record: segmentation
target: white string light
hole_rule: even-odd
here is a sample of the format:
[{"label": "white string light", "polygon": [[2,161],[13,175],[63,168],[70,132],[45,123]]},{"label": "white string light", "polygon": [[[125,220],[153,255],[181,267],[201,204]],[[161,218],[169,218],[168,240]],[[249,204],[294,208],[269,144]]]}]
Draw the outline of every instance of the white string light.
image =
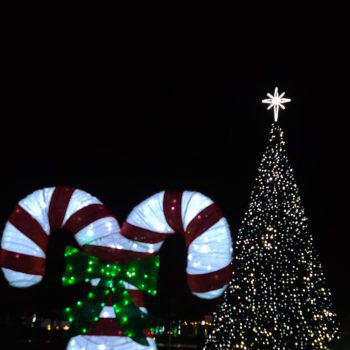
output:
[{"label": "white string light", "polygon": [[333,308],[330,291],[327,287],[322,267],[316,250],[292,167],[287,156],[283,132],[278,123],[272,123],[269,141],[260,165],[248,208],[235,240],[233,267],[233,276],[213,316],[212,330],[208,334],[204,350],[296,350],[328,350],[339,337],[339,325]]}]

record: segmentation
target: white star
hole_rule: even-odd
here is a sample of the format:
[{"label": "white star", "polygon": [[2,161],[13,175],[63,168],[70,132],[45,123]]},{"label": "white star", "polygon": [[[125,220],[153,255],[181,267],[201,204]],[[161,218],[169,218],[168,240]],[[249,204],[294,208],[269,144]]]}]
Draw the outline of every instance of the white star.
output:
[{"label": "white star", "polygon": [[283,106],[283,103],[286,103],[291,101],[292,100],[288,98],[284,98],[282,97],[286,94],[285,93],[284,91],[281,95],[278,95],[278,88],[276,87],[274,92],[274,96],[273,96],[269,93],[267,93],[267,96],[271,98],[262,100],[262,103],[265,103],[270,104],[267,109],[269,110],[270,109],[273,107],[274,107],[274,119],[277,123],[278,120],[278,116],[279,108],[280,107],[285,110],[285,106]]}]

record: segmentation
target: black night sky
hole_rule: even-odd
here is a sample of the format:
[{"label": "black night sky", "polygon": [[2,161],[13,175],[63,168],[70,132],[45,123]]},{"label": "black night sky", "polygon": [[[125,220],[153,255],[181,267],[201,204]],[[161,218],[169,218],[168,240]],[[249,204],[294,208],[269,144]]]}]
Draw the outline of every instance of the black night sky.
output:
[{"label": "black night sky", "polygon": [[[280,123],[285,132],[289,158],[295,171],[304,205],[338,313],[342,318],[350,312],[348,222],[348,176],[347,97],[342,85],[349,70],[344,66],[306,64],[301,66],[285,64],[234,64],[226,70],[215,71],[207,66],[170,64],[134,65],[122,68],[98,67],[65,56],[61,58],[46,57],[34,64],[12,63],[3,98],[5,106],[2,116],[1,158],[2,166],[0,213],[0,225],[2,230],[9,214],[17,202],[32,191],[48,186],[69,185],[82,189],[98,197],[114,212],[120,222],[125,220],[130,210],[142,200],[156,192],[169,188],[201,191],[220,205],[231,225],[234,238],[245,212],[260,160],[266,145],[273,116],[260,101],[277,86],[293,100],[280,115]],[[9,287],[1,274],[0,281],[1,294],[0,309],[3,314],[38,311],[53,315],[57,309],[85,292],[82,288],[67,289],[60,286],[60,279],[63,269],[63,249],[65,244],[73,242],[67,233],[58,232],[53,235],[49,248],[48,273],[43,283],[27,290],[17,290]],[[159,315],[174,318],[198,318],[212,310],[216,302],[205,302],[191,296],[185,282],[185,249],[181,237],[172,237],[162,247],[158,297],[148,300],[150,310]]]}]

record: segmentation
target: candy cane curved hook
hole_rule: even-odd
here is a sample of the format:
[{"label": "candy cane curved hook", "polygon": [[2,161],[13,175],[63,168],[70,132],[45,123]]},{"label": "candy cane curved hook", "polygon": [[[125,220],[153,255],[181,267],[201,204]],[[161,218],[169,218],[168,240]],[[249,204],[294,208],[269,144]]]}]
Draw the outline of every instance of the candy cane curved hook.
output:
[{"label": "candy cane curved hook", "polygon": [[228,223],[219,207],[209,198],[199,192],[187,191],[162,191],[148,198],[134,208],[121,228],[121,234],[125,237],[134,242],[134,249],[149,254],[158,252],[163,242],[172,234],[178,232],[184,236],[187,248],[187,278],[188,284],[193,294],[201,298],[212,299],[221,295],[227,286],[231,278],[232,241]]}]

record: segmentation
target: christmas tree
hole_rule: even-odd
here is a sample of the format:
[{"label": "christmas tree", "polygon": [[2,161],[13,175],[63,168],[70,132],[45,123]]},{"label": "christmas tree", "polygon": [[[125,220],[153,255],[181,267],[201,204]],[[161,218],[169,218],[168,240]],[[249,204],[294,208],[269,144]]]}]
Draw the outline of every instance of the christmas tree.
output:
[{"label": "christmas tree", "polygon": [[273,97],[263,102],[269,102],[274,107],[275,115],[267,148],[263,156],[252,193],[250,203],[237,236],[233,269],[233,277],[214,316],[213,329],[206,341],[205,349],[290,350],[313,349],[329,349],[329,344],[338,337],[338,326],[332,306],[330,290],[326,287],[323,271],[314,244],[292,169],[287,157],[282,129],[278,123],[278,110],[282,103],[291,101],[281,98],[285,94],[278,96],[277,88]]}]

